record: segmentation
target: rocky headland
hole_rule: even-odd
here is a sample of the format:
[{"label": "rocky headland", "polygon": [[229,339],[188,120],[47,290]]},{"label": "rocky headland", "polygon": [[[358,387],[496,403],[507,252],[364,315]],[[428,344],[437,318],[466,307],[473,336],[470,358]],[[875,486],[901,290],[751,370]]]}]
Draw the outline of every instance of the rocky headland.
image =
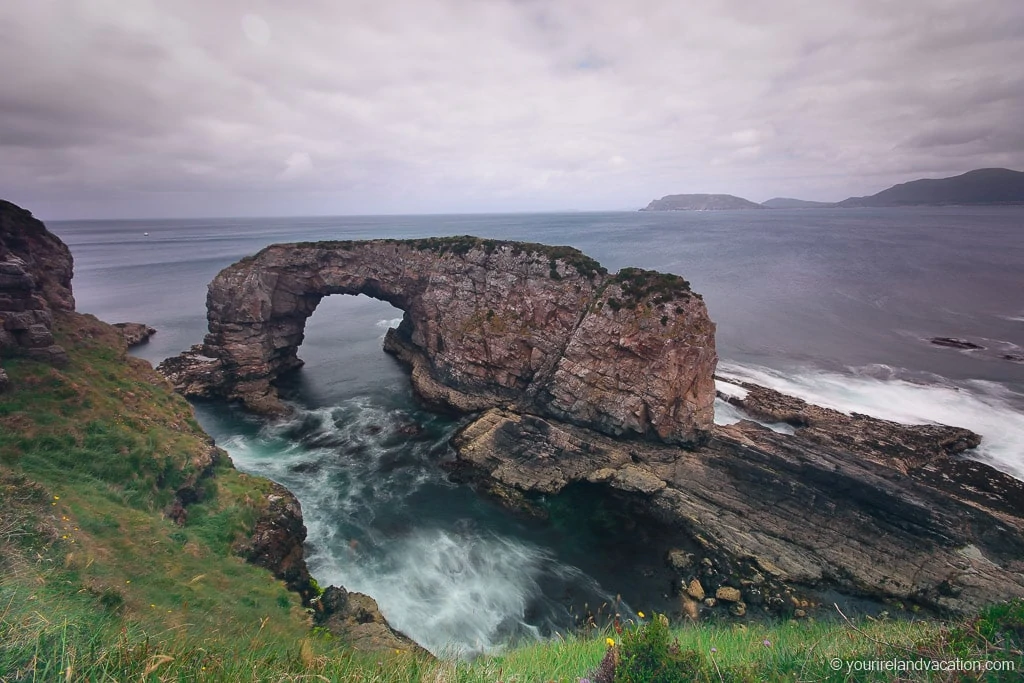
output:
[{"label": "rocky headland", "polygon": [[[612,275],[576,250],[466,238],[275,245],[224,270],[209,287],[209,332],[205,343],[160,367],[188,395],[235,399],[262,413],[285,411],[273,383],[300,363],[297,356],[304,322],[324,295],[358,292],[391,302],[406,312],[401,325],[387,334],[385,348],[410,366],[413,386],[428,405],[467,415],[453,441],[456,475],[513,508],[533,513],[539,501],[577,486],[610,500],[640,526],[657,527],[683,615],[720,611],[743,617],[753,610],[803,616],[830,592],[914,605],[941,613],[969,613],[990,602],[1024,595],[1024,484],[984,464],[962,458],[981,438],[967,430],[939,425],[911,426],[825,409],[759,386],[719,378],[720,395],[753,418],[727,427],[713,425],[715,377],[714,327],[699,296],[680,277],[630,269]],[[754,421],[787,424],[786,434]]]},{"label": "rocky headland", "polygon": [[[58,364],[67,362],[66,350],[55,344],[52,333],[54,311],[73,311],[75,304],[71,288],[73,261],[68,247],[28,211],[9,202],[0,200],[0,355],[15,355]],[[0,377],[0,388],[6,382]]]}]

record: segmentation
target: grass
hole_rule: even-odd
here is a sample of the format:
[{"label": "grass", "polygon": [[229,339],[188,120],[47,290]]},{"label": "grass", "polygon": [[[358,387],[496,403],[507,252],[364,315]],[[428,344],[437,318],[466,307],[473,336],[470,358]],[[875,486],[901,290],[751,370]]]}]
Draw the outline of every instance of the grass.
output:
[{"label": "grass", "polygon": [[[605,638],[622,639],[615,630],[600,630],[512,648],[506,652],[468,662],[404,654],[355,652],[333,635],[312,627],[310,614],[279,580],[235,556],[233,546],[248,533],[261,511],[269,483],[234,470],[226,459],[207,466],[211,445],[193,419],[191,408],[143,363],[126,358],[111,328],[86,316],[61,315],[54,331],[72,359],[63,370],[16,358],[4,362],[15,388],[0,396],[0,681],[235,681],[239,680],[470,683],[526,681],[576,681],[591,674],[608,652]],[[950,624],[922,621],[870,621],[854,624],[804,621],[742,626],[725,623],[678,626],[672,632],[682,650],[696,652],[696,681],[890,680],[882,674],[833,672],[828,661],[917,657],[1013,659],[1021,672],[1020,642],[1024,631],[1024,605],[997,605],[976,620]],[[187,522],[180,527],[163,514],[180,486],[194,487],[199,500],[189,506]],[[1019,680],[1019,675],[995,674],[984,680]],[[960,680],[916,674],[906,680]]]}]

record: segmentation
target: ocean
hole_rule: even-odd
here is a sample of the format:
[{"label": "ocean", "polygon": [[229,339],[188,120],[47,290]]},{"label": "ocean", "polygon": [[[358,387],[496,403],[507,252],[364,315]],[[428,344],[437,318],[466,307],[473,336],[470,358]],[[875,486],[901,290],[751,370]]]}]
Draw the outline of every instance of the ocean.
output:
[{"label": "ocean", "polygon": [[[343,239],[400,238],[464,234],[575,246],[611,269],[636,266],[681,274],[702,294],[717,328],[720,373],[743,377],[829,407],[913,423],[938,422],[970,428],[984,437],[973,457],[1024,480],[1024,364],[1002,358],[1024,355],[1024,207],[934,208],[270,218],[50,222],[48,226],[70,246],[75,259],[74,289],[79,310],[110,322],[144,322],[158,329],[156,337],[132,352],[154,363],[203,341],[206,286],[222,267],[275,242]],[[338,584],[373,596],[390,622],[435,653],[471,655],[523,639],[544,638],[570,628],[585,612],[671,611],[673,603],[662,558],[628,529],[610,532],[600,503],[573,495],[549,501],[550,521],[519,518],[447,478],[444,464],[452,458],[447,443],[457,423],[417,407],[403,369],[380,349],[384,333],[401,319],[401,310],[367,297],[336,296],[325,299],[308,322],[300,355],[307,363],[287,383],[288,397],[299,409],[289,422],[266,422],[224,405],[198,403],[197,417],[241,469],[276,479],[295,493],[304,508],[310,569],[321,585]],[[938,336],[964,338],[985,348],[971,352],[936,346],[927,341]],[[725,424],[743,417],[719,401],[715,420]]]}]

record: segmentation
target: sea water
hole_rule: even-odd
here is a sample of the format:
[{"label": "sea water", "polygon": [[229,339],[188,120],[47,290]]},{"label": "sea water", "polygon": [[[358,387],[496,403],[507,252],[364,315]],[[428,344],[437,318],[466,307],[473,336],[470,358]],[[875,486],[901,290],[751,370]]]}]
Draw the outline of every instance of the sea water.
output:
[{"label": "sea water", "polygon": [[[679,273],[703,295],[717,330],[721,374],[760,383],[829,407],[912,423],[939,422],[974,429],[984,440],[971,456],[1024,479],[1024,365],[1002,357],[1024,354],[1024,211],[1019,207],[773,210],[769,211],[344,217],[53,222],[49,226],[73,249],[78,309],[110,322],[145,322],[160,331],[135,353],[155,363],[196,343],[205,335],[205,287],[221,268],[273,242],[465,234],[576,246],[612,270],[629,265]],[[542,638],[571,627],[586,611],[631,615],[634,610],[671,610],[667,570],[640,528],[631,528],[595,502],[585,489],[569,492],[570,503],[553,502],[548,522],[516,516],[447,477],[455,420],[422,411],[413,398],[406,373],[381,348],[383,333],[402,317],[391,305],[364,297],[326,297],[309,321],[300,355],[307,364],[286,382],[285,391],[298,410],[287,422],[266,422],[219,404],[198,404],[199,419],[240,468],[278,480],[298,495],[309,531],[307,550],[311,571],[322,585],[333,583],[374,596],[389,621],[432,651],[466,654],[493,650],[518,639]],[[985,347],[962,352],[928,343],[935,336],[962,337]],[[715,421],[730,423],[744,416],[719,400]]]}]

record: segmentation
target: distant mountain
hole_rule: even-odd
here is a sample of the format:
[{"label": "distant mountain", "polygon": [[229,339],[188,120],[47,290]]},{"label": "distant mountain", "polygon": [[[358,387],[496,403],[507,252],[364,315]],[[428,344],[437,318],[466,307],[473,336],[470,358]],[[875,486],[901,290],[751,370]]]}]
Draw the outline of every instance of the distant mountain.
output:
[{"label": "distant mountain", "polygon": [[957,176],[941,179],[922,179],[900,184],[868,197],[851,197],[835,205],[839,207],[889,207],[898,206],[931,205],[997,204],[1024,203],[1024,172],[998,168],[974,170]]},{"label": "distant mountain", "polygon": [[639,210],[644,211],[677,211],[734,210],[763,209],[764,207],[758,204],[742,198],[726,194],[680,194],[676,195],[668,195],[660,199],[654,200],[646,207]]},{"label": "distant mountain", "polygon": [[820,208],[835,207],[834,203],[810,201],[791,198],[773,198],[762,203],[762,206],[772,209],[816,208]]}]

